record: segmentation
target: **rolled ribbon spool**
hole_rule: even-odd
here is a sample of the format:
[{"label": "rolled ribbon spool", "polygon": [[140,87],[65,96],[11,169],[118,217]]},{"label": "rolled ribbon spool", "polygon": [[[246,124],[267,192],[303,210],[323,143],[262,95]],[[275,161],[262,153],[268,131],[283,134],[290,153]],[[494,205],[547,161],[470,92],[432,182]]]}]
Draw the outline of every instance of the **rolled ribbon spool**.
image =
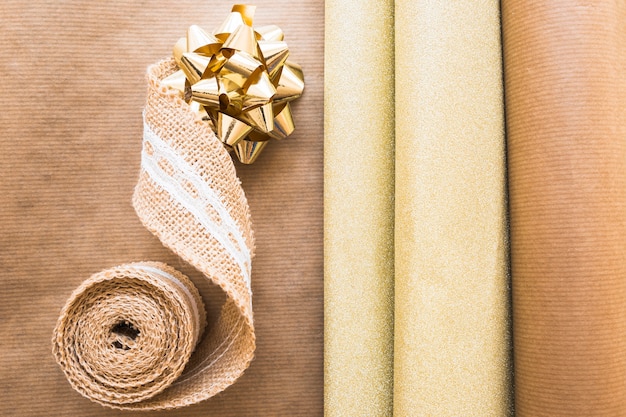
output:
[{"label": "rolled ribbon spool", "polygon": [[63,309],[53,335],[53,353],[71,385],[84,396],[106,406],[122,409],[168,409],[196,403],[217,394],[233,383],[251,363],[255,347],[250,280],[254,241],[248,204],[229,154],[207,124],[199,120],[180,96],[163,84],[162,80],[177,70],[175,61],[171,59],[151,66],[148,71],[149,86],[144,117],[144,135],[140,177],[133,196],[133,205],[142,223],[170,249],[225,291],[226,301],[215,324],[202,333],[205,321],[203,305],[197,291],[184,275],[161,263],[134,263],[104,271],[93,276],[76,290]]},{"label": "rolled ribbon spool", "polygon": [[103,271],[94,275],[75,290],[63,310],[55,331],[54,352],[72,386],[83,395],[105,403],[126,404],[143,400],[159,393],[180,376],[199,339],[206,323],[204,305],[196,288],[186,276],[162,263],[143,263],[122,266]]}]

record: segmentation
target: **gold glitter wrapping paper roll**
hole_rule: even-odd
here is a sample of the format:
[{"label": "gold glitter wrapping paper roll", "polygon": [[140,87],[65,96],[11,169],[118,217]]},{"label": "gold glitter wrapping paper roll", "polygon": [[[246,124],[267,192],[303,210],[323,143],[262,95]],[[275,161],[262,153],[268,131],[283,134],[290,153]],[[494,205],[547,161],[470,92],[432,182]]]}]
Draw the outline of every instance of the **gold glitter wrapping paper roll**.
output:
[{"label": "gold glitter wrapping paper roll", "polygon": [[324,201],[325,265],[325,416],[341,416],[390,415],[392,411],[393,353],[393,140],[394,133],[393,75],[393,1],[326,0],[325,79]]},{"label": "gold glitter wrapping paper roll", "polygon": [[511,376],[509,322],[505,159],[499,1],[440,2],[397,0],[395,4],[396,108],[395,318],[394,416],[504,416],[511,412]]},{"label": "gold glitter wrapping paper roll", "polygon": [[502,5],[509,167],[514,334],[516,409],[517,416],[626,416],[626,220],[626,4],[622,2],[593,2],[555,0],[549,2],[504,0]]}]

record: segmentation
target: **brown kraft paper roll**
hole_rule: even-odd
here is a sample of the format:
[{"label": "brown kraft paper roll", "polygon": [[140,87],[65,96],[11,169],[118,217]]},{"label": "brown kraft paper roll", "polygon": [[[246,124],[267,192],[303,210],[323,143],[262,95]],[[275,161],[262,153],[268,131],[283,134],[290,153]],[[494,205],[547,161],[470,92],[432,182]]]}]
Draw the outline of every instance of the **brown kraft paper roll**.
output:
[{"label": "brown kraft paper roll", "polygon": [[577,1],[528,2],[505,0],[502,4],[510,199],[514,351],[516,411],[517,416],[626,416],[626,76],[626,2],[593,3]]}]

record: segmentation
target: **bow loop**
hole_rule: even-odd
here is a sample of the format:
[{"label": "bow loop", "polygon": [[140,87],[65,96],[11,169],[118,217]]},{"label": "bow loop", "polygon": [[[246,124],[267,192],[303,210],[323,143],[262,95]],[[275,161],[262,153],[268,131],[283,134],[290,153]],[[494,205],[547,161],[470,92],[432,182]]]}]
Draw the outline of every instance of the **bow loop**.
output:
[{"label": "bow loop", "polygon": [[186,38],[182,38],[175,44],[173,54],[180,70],[163,80],[164,84],[178,91],[200,119],[212,122],[214,132],[227,148],[235,153],[240,162],[250,164],[254,161],[270,139],[283,139],[294,131],[293,117],[288,103],[301,96],[304,88],[304,78],[300,66],[287,60],[289,53],[282,29],[274,25],[264,26],[255,30],[252,26],[255,6],[235,5],[225,21],[211,33],[193,24],[188,30]]}]

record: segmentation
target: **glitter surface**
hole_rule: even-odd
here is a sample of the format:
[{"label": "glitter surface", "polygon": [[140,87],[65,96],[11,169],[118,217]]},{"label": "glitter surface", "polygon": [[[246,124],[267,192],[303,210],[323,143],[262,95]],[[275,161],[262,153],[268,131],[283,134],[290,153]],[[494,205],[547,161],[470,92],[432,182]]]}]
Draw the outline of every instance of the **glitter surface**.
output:
[{"label": "glitter surface", "polygon": [[325,259],[325,416],[384,416],[392,413],[393,353],[393,172],[394,162],[393,139],[394,135],[393,0],[326,0],[325,81],[324,203]]},{"label": "glitter surface", "polygon": [[511,384],[509,318],[504,126],[499,8],[499,1],[474,1],[446,2],[397,0],[395,4],[396,113],[395,315],[394,416],[503,416],[510,412]]}]

